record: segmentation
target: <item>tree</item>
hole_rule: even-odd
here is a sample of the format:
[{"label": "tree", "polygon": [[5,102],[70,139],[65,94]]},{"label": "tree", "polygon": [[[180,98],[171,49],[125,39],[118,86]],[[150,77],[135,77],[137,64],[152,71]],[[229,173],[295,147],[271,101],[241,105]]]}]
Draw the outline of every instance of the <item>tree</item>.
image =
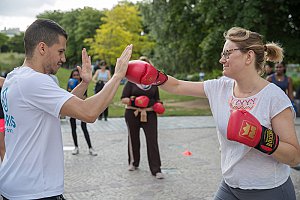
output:
[{"label": "tree", "polygon": [[68,34],[68,44],[66,52],[67,61],[66,65],[73,67],[81,63],[81,51],[84,46],[84,42],[85,38],[91,38],[95,33],[96,29],[101,23],[101,16],[103,16],[103,12],[89,7],[85,7],[82,9],[77,9],[65,12],[57,11],[47,11],[37,16],[39,18],[47,18],[53,20],[61,25],[65,29]]},{"label": "tree", "polygon": [[144,21],[144,25],[147,29],[150,35],[156,42],[156,46],[153,57],[155,57],[155,63],[161,66],[165,66],[168,72],[175,73],[181,72],[190,73],[198,70],[200,66],[209,71],[221,68],[218,62],[224,41],[223,32],[234,26],[239,26],[260,33],[265,36],[263,40],[279,42],[285,50],[285,60],[289,62],[294,62],[299,63],[298,49],[300,48],[300,17],[299,13],[300,7],[300,2],[296,0],[268,0],[264,1],[254,0],[250,1],[244,0],[175,0],[149,0],[141,3],[141,11]]},{"label": "tree", "polygon": [[166,1],[164,0],[155,0],[152,2],[146,2],[140,5],[145,25],[149,31],[149,34],[153,37],[156,42],[156,47],[154,53],[154,63],[158,66],[162,66],[165,71],[172,74],[185,72],[198,71],[201,65],[199,57],[200,57],[201,53],[199,46],[200,41],[202,40],[204,36],[201,31],[202,23],[201,18],[202,14],[197,12],[196,7],[199,2],[192,0],[179,1],[173,0]]},{"label": "tree", "polygon": [[0,33],[0,53],[3,52],[4,52],[8,51],[8,47],[7,45],[9,38],[8,36],[3,33]]},{"label": "tree", "polygon": [[13,52],[21,53],[25,53],[24,46],[23,37],[24,39],[24,32],[19,33],[21,34],[15,35],[9,39],[8,44],[9,50]]},{"label": "tree", "polygon": [[54,10],[52,11],[46,11],[37,15],[36,17],[39,18],[50,19],[60,24],[61,21],[63,17],[64,14],[65,13],[59,10]]},{"label": "tree", "polygon": [[103,24],[99,26],[94,37],[86,40],[86,43],[91,47],[90,53],[97,59],[104,59],[109,65],[113,65],[116,63],[116,59],[120,56],[125,47],[129,44],[134,44],[132,58],[135,59],[151,49],[154,44],[148,39],[147,35],[141,35],[142,30],[142,26],[140,14],[136,6],[130,3],[126,2],[120,3],[111,10],[105,11],[105,16],[102,18]]},{"label": "tree", "polygon": [[[94,36],[96,34],[96,30],[102,23],[101,19],[104,15],[104,11],[100,11],[92,8],[90,7],[83,7],[85,8],[80,10],[77,19],[77,27],[75,31],[75,42],[80,45],[78,51],[81,56],[81,50],[85,45],[84,41],[86,38],[90,38]],[[89,46],[87,46],[87,50],[89,50]]]}]

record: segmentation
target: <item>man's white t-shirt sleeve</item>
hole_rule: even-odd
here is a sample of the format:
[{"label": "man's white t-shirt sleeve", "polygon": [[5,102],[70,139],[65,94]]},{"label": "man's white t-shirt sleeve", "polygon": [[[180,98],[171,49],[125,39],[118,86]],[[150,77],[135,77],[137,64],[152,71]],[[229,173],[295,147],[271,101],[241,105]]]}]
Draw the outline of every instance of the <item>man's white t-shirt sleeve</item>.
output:
[{"label": "man's white t-shirt sleeve", "polygon": [[[28,81],[24,81],[23,84],[20,89],[21,93],[23,96],[20,98],[24,98],[25,101],[38,109],[42,110],[56,117],[59,117],[59,115],[61,108],[65,102],[69,99],[74,96],[74,95],[61,88],[57,85],[55,83],[51,78],[50,76],[45,74],[46,75],[40,76],[32,76],[32,80]],[[26,91],[26,93],[22,92],[22,91]],[[27,89],[25,90],[23,88],[23,87]]]}]

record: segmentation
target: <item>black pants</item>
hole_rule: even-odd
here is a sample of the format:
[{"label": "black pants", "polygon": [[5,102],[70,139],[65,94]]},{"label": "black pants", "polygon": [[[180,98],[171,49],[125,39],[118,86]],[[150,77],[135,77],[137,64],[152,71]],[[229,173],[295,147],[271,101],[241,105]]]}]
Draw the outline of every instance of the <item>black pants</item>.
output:
[{"label": "black pants", "polygon": [[99,119],[102,119],[104,115],[105,120],[106,119],[108,118],[108,107],[99,115]]},{"label": "black pants", "polygon": [[140,127],[144,130],[146,140],[147,150],[148,162],[152,176],[159,172],[161,172],[161,163],[158,144],[157,118],[156,112],[151,111],[147,113],[147,122],[140,122],[140,114],[136,117],[133,110],[126,109],[125,114],[125,119],[128,129],[128,162],[134,166],[138,168],[140,161]]},{"label": "black pants", "polygon": [[[62,196],[64,195],[59,195],[55,196],[49,197],[38,199],[36,200],[67,200]],[[2,196],[3,200],[10,200],[6,198]]]},{"label": "black pants", "polygon": [[[101,91],[105,85],[106,84],[102,81],[98,81],[95,86],[94,92],[95,94]],[[102,119],[104,115],[105,120],[106,119],[108,118],[108,107],[99,115],[98,119]]]},{"label": "black pants", "polygon": [[[76,129],[77,125],[76,127],[76,119],[72,118],[70,118],[71,129],[72,131],[72,135],[75,147],[78,147],[78,143]],[[89,134],[87,129],[87,125],[86,122],[81,121],[81,127],[84,134],[84,136],[85,138],[89,148],[93,148],[92,147]]]}]

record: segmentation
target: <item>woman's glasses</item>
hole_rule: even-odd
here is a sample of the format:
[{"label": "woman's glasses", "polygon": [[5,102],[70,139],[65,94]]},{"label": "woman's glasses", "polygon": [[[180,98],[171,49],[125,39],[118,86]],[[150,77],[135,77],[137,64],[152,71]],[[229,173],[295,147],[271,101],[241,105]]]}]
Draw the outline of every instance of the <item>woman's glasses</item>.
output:
[{"label": "woman's glasses", "polygon": [[237,48],[233,49],[225,50],[225,51],[221,53],[221,58],[224,56],[225,59],[229,59],[230,53],[231,55],[234,51],[239,50],[243,50],[240,48]]}]

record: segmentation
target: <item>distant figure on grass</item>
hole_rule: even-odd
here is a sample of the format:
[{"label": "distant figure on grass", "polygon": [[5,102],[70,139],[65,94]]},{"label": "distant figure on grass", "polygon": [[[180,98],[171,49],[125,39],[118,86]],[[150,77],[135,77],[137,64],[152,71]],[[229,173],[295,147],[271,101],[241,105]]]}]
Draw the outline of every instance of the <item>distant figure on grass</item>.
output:
[{"label": "distant figure on grass", "polygon": [[[80,77],[80,75],[78,70],[77,68],[73,70],[72,69],[70,76],[67,87],[67,91],[71,92],[82,80]],[[72,152],[73,155],[75,155],[79,154],[79,150],[77,137],[76,128],[76,119],[71,117],[70,120],[71,128],[72,132],[72,136],[74,143],[75,148]],[[87,128],[87,123],[83,121],[81,121],[81,127],[84,134],[84,136],[88,145],[89,150],[89,154],[93,156],[97,156],[97,155],[96,151],[92,148],[90,137]],[[87,89],[84,94],[83,99],[86,99],[87,97]]]},{"label": "distant figure on grass", "polygon": [[[100,69],[97,69],[94,74],[92,79],[95,84],[96,82],[95,88],[94,90],[95,94],[101,91],[106,83],[111,79],[111,75],[110,71],[106,69],[107,65],[105,61],[103,59],[99,64]],[[107,121],[108,115],[108,106],[104,111],[104,112],[99,115],[98,119],[102,121],[103,115],[106,122]]]}]

